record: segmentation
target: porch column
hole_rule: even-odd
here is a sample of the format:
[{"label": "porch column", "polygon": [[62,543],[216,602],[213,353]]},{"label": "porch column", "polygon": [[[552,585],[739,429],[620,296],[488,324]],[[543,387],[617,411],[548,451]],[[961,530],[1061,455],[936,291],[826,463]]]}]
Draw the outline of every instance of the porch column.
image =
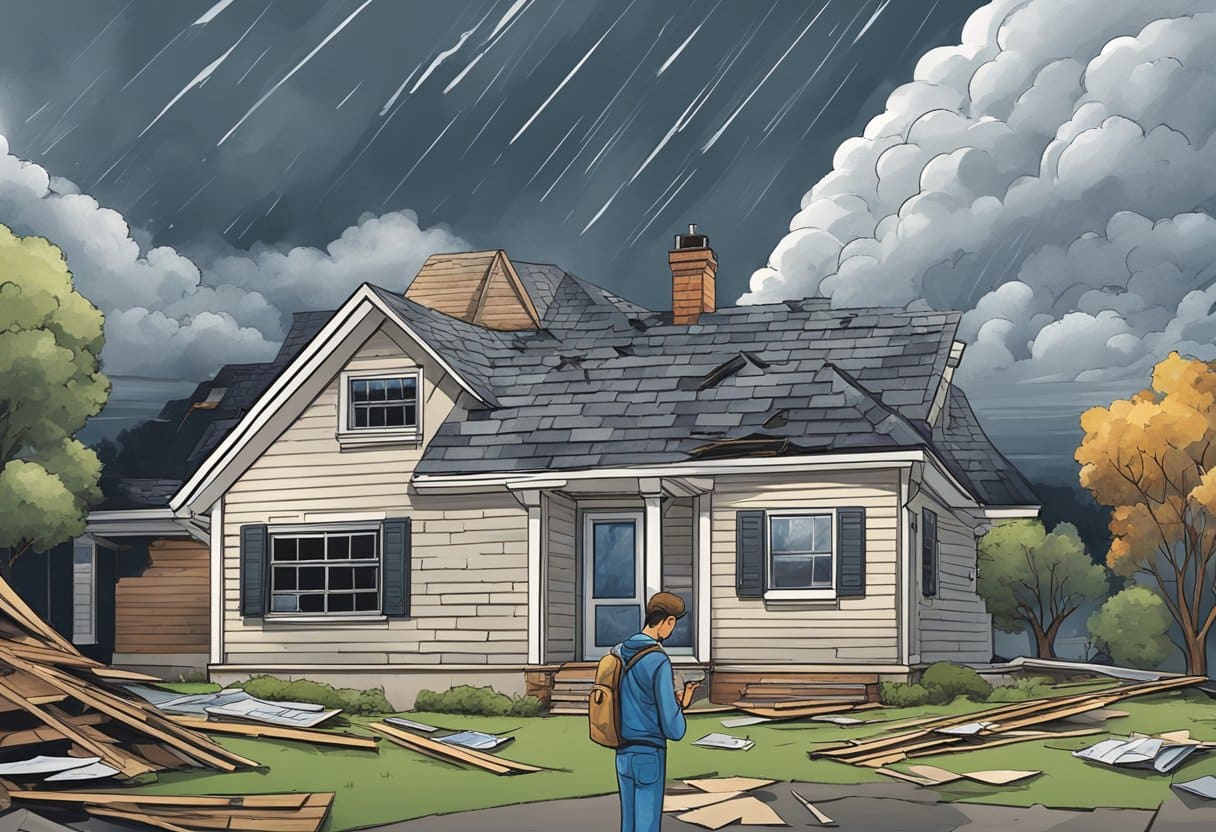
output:
[{"label": "porch column", "polygon": [[542,511],[542,492],[538,490],[521,490],[514,492],[515,497],[527,510],[527,662],[531,665],[541,664],[543,657],[543,630],[545,617],[543,609],[543,567],[544,557]]},{"label": "porch column", "polygon": [[225,537],[223,496],[213,504],[209,514],[209,662],[214,665],[224,663],[224,578],[225,574],[224,551],[224,541]]},{"label": "porch column", "polygon": [[661,506],[663,495],[661,480],[655,479],[642,479],[639,484],[644,501],[644,518],[645,564],[644,568],[645,590],[645,601],[662,589],[662,517]]},{"label": "porch column", "polygon": [[711,600],[712,530],[712,493],[706,492],[694,497],[694,596],[695,614],[694,655],[699,662],[711,661]]}]

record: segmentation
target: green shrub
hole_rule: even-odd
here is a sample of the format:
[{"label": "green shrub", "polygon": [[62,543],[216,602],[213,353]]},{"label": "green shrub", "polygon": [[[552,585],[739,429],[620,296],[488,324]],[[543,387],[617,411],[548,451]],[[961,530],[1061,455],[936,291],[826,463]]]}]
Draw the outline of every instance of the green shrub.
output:
[{"label": "green shrub", "polygon": [[947,704],[961,695],[975,702],[985,702],[993,691],[992,685],[980,677],[976,670],[946,662],[938,662],[926,669],[922,675],[920,683],[927,691],[931,704]]},{"label": "green shrub", "polygon": [[1037,677],[1018,680],[1014,684],[994,687],[988,698],[989,702],[1005,703],[1026,701],[1031,699],[1044,698],[1051,695],[1050,680]]},{"label": "green shrub", "polygon": [[423,690],[418,694],[414,709],[418,711],[467,715],[530,717],[542,715],[545,711],[543,703],[534,696],[512,697],[496,691],[489,687],[477,687],[469,685],[460,685],[443,692]]},{"label": "green shrub", "polygon": [[879,699],[882,704],[892,707],[914,707],[929,704],[929,692],[923,685],[900,682],[882,681],[879,686]]},{"label": "green shrub", "polygon": [[276,701],[309,703],[329,708],[339,708],[348,714],[369,715],[394,712],[381,687],[362,690],[351,688],[335,688],[330,685],[305,679],[287,680],[267,675],[253,676],[240,685],[248,694],[257,698]]}]

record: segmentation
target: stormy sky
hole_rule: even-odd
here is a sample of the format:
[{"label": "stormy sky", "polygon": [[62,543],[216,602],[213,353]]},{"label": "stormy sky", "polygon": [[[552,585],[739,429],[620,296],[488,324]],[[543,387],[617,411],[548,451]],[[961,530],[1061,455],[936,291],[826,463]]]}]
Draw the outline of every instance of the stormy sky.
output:
[{"label": "stormy sky", "polygon": [[1030,469],[1066,475],[1080,407],[1142,387],[1148,363],[1173,345],[1201,354],[1212,342],[1213,162],[1215,26],[1206,0],[995,0],[661,0],[472,0],[444,3],[427,0],[12,0],[0,30],[0,222],[59,242],[82,290],[107,313],[106,369],[116,381],[112,404],[91,430],[110,434],[228,362],[264,360],[273,353],[291,311],[333,307],[363,280],[401,289],[430,252],[500,246],[517,259],[551,262],[658,309],[670,303],[664,254],[674,232],[696,221],[720,255],[719,303],[827,294],[839,305],[917,303],[966,311],[964,381],[997,441]]}]

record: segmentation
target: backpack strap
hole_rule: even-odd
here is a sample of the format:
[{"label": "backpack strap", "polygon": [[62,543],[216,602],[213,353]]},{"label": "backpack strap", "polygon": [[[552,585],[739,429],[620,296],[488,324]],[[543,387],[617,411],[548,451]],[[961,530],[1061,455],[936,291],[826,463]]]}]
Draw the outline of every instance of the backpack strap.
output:
[{"label": "backpack strap", "polygon": [[622,670],[622,676],[626,673],[641,659],[647,655],[656,652],[664,652],[660,644],[656,644],[645,648],[638,652],[627,662]]}]

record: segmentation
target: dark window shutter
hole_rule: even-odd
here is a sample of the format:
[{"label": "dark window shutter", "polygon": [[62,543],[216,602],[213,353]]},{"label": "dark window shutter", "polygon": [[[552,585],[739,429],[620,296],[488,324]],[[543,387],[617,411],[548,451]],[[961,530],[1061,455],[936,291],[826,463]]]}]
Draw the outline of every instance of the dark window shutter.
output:
[{"label": "dark window shutter", "polygon": [[269,553],[267,526],[263,524],[252,524],[240,526],[240,599],[242,616],[256,617],[265,616],[268,592],[267,584]]},{"label": "dark window shutter", "polygon": [[741,598],[756,598],[763,597],[765,590],[765,560],[766,556],[765,535],[765,511],[741,511],[736,513],[736,584],[737,596]]},{"label": "dark window shutter", "polygon": [[836,521],[836,558],[836,593],[838,597],[865,597],[866,548],[865,509],[860,507],[837,508]]},{"label": "dark window shutter", "polygon": [[383,556],[382,560],[383,590],[383,614],[392,617],[408,617],[410,612],[411,546],[411,522],[409,518],[386,520],[383,525]]},{"label": "dark window shutter", "polygon": [[936,513],[928,509],[922,509],[922,592],[924,596],[928,597],[937,595],[938,549],[938,530]]}]

